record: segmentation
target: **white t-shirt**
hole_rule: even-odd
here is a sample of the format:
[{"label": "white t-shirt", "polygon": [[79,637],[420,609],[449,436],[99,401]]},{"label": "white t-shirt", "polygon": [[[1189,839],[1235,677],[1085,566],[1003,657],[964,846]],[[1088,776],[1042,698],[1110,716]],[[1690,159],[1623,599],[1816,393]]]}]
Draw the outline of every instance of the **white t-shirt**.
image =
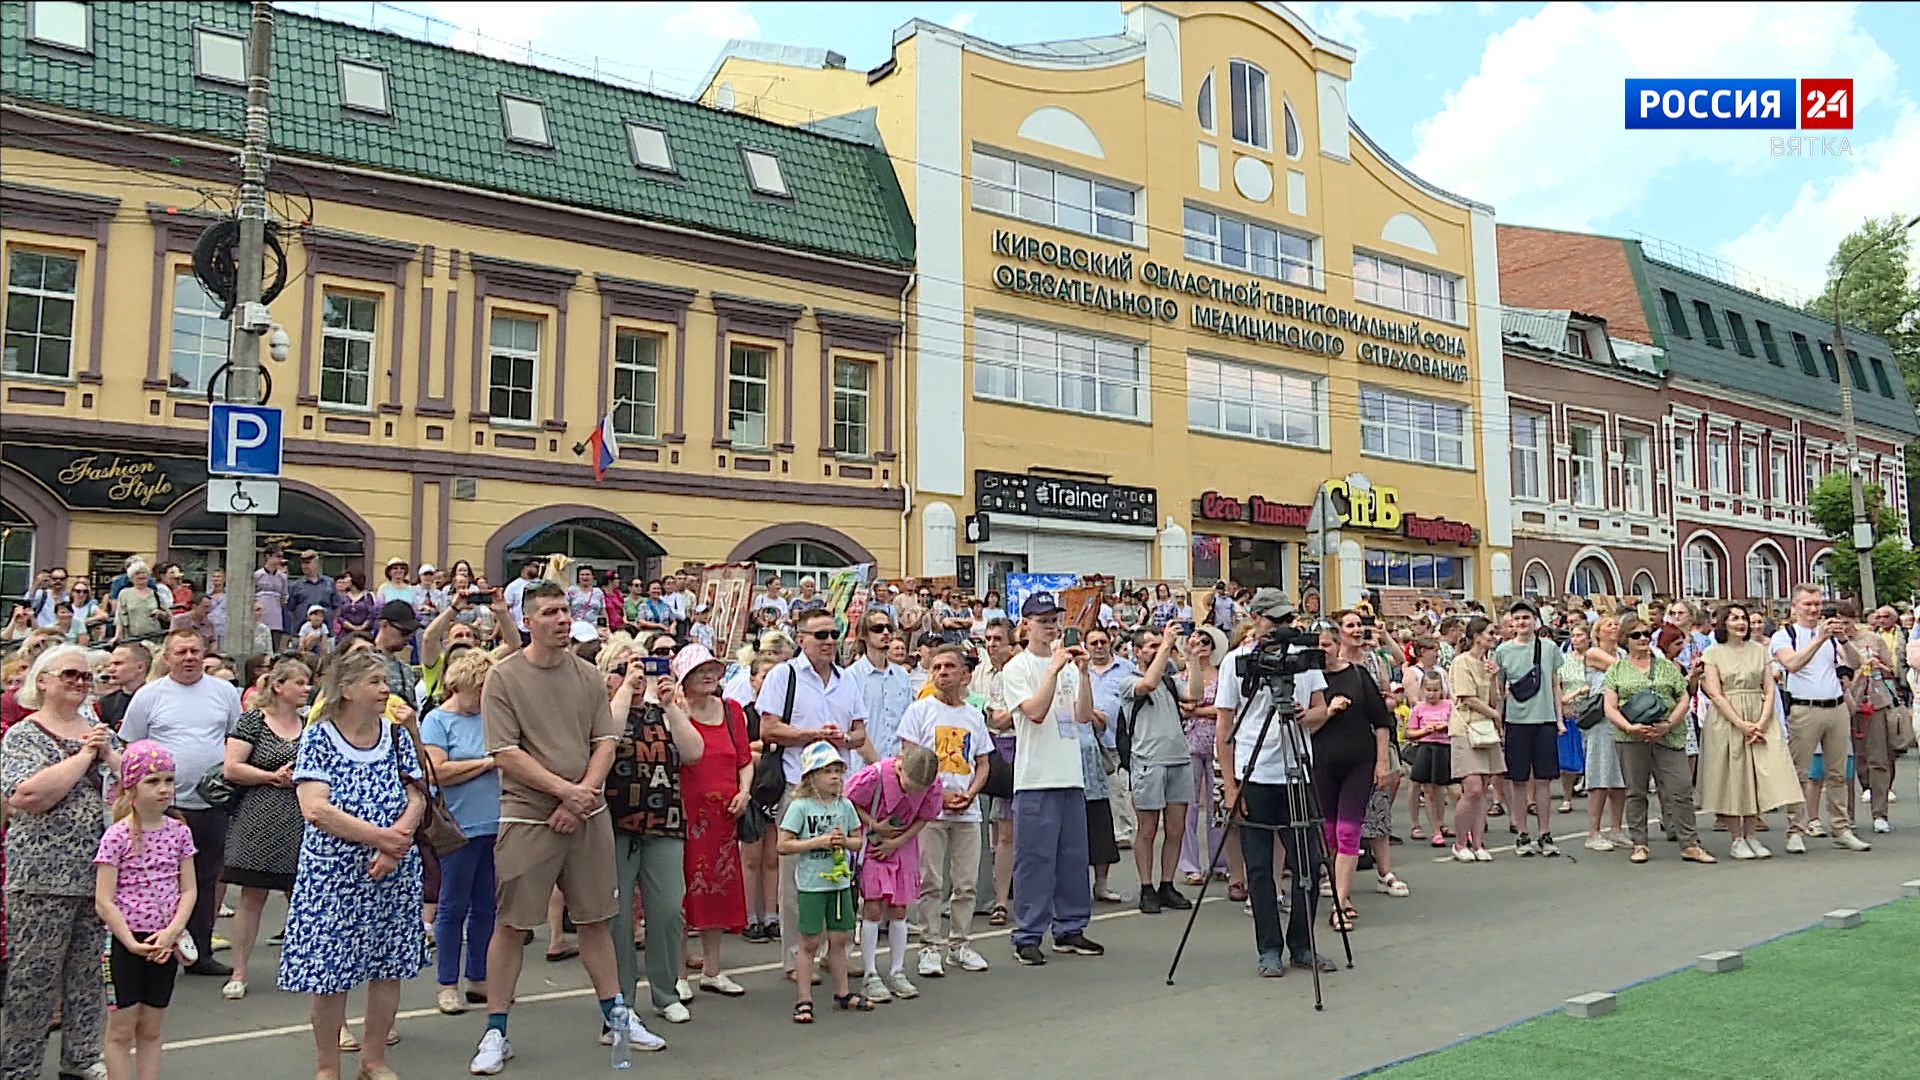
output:
[{"label": "white t-shirt", "polygon": [[505,602],[516,625],[524,634],[526,626],[523,608],[524,594],[529,584],[528,579],[520,576],[507,585],[504,592]]},{"label": "white t-shirt", "polygon": [[203,811],[208,805],[195,789],[206,772],[224,759],[226,738],[236,726],[242,711],[239,695],[233,684],[206,675],[188,686],[168,677],[145,684],[131,697],[118,736],[127,743],[151,738],[173,754],[176,764],[176,807]]},{"label": "white t-shirt", "polygon": [[1044,721],[1036,723],[1020,710],[1021,705],[1035,696],[1052,661],[1024,649],[1001,670],[1001,685],[1006,707],[1014,712],[1014,731],[1016,738],[1015,791],[1084,788],[1078,727],[1074,719],[1074,705],[1078,691],[1079,672],[1070,664],[1057,675],[1052,707]]},{"label": "white t-shirt", "polygon": [[[991,737],[980,710],[970,705],[949,706],[933,697],[915,700],[902,715],[897,738],[932,750],[939,759],[940,778],[944,791],[964,794],[971,786],[975,777],[974,759],[992,749]],[[967,809],[958,813],[943,812],[940,820],[958,822],[980,822],[983,818],[977,798]]]},{"label": "white t-shirt", "polygon": [[[1289,768],[1296,764],[1290,738],[1275,727],[1269,729],[1261,747],[1260,758],[1248,779],[1252,782],[1270,784],[1286,783]],[[1234,776],[1247,775],[1247,769],[1266,709],[1271,701],[1271,691],[1263,685],[1241,717],[1242,727],[1234,735]],[[1251,650],[1244,646],[1227,654],[1220,664],[1215,706],[1239,712],[1242,701],[1239,662]],[[1310,707],[1312,694],[1326,691],[1327,684],[1321,671],[1314,670],[1302,673],[1294,678],[1294,705],[1301,714]],[[1306,747],[1305,766],[1311,764],[1310,745]]]},{"label": "white t-shirt", "polygon": [[742,665],[726,683],[723,692],[723,698],[743,706],[756,702],[752,682],[752,665]]},{"label": "white t-shirt", "polygon": [[[1830,700],[1843,697],[1843,689],[1836,668],[1836,656],[1840,650],[1839,644],[1830,640],[1814,653],[1811,659],[1797,672],[1789,671],[1786,677],[1786,692],[1795,699]],[[1775,632],[1769,645],[1776,658],[1782,650],[1798,651],[1811,642],[1818,632],[1790,623]]]}]

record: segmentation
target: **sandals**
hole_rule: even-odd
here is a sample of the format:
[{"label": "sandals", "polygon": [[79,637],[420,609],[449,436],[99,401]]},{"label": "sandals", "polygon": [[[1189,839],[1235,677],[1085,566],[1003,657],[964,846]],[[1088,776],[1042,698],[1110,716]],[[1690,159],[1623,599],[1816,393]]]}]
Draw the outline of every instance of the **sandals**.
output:
[{"label": "sandals", "polygon": [[845,995],[833,995],[834,1006],[837,1010],[855,1012],[871,1012],[875,1010],[875,1004],[861,993],[851,992]]},{"label": "sandals", "polygon": [[1507,812],[1503,804],[1496,800],[1491,806],[1487,812],[1487,817],[1492,818],[1505,816]]},{"label": "sandals", "polygon": [[1410,896],[1410,888],[1392,872],[1385,875],[1376,876],[1375,883],[1375,891],[1397,898],[1402,898]]},{"label": "sandals", "polygon": [[[556,952],[545,952],[545,960],[550,963],[557,963],[572,959],[580,955],[579,950],[576,946],[569,945]],[[643,947],[640,943],[636,941],[636,947]]]},{"label": "sandals", "polygon": [[814,1004],[810,1001],[802,1001],[795,1005],[792,1016],[793,1022],[797,1024],[814,1024]]},{"label": "sandals", "polygon": [[1187,886],[1196,887],[1205,884],[1207,880],[1206,876],[1197,872],[1185,874],[1184,882]]},{"label": "sandals", "polygon": [[1333,908],[1330,912],[1330,928],[1336,932],[1345,933],[1351,932],[1356,928],[1358,911],[1349,905],[1341,905]]},{"label": "sandals", "polygon": [[988,924],[995,927],[1008,925],[1008,913],[1005,905],[995,904],[990,910],[988,917]]},{"label": "sandals", "polygon": [[226,1000],[237,1001],[245,998],[247,990],[247,983],[240,980],[231,980],[222,987],[221,997]]},{"label": "sandals", "polygon": [[1227,895],[1230,901],[1237,902],[1245,902],[1248,898],[1248,892],[1244,884],[1230,883],[1227,890]]},{"label": "sandals", "polygon": [[[353,1036],[349,1028],[343,1025],[340,1031],[338,1042],[339,1049],[343,1052],[350,1053],[357,1053],[363,1048],[360,1040]],[[388,1047],[396,1046],[402,1039],[398,1031],[394,1029],[389,1031],[386,1041]]]},{"label": "sandals", "polygon": [[1415,825],[1410,834],[1410,838],[1416,841],[1428,839],[1427,833],[1421,828]]}]

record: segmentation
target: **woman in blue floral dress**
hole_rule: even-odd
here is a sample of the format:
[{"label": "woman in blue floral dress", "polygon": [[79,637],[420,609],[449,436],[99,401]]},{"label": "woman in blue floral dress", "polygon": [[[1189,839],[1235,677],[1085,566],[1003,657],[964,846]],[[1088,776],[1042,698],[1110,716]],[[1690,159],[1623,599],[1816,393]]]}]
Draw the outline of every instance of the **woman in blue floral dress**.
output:
[{"label": "woman in blue floral dress", "polygon": [[315,995],[311,1014],[319,1076],[339,1076],[340,1035],[345,1020],[347,991],[368,983],[365,1029],[360,1075],[369,1080],[394,1080],[384,1059],[403,981],[415,977],[423,966],[421,860],[413,845],[413,831],[426,810],[422,796],[402,778],[421,778],[413,742],[402,728],[389,728],[381,718],[388,696],[385,663],[372,650],[339,656],[329,671],[324,693],[331,704],[327,718],[310,726],[301,739],[292,775],[306,823],[278,978],[282,990]]}]

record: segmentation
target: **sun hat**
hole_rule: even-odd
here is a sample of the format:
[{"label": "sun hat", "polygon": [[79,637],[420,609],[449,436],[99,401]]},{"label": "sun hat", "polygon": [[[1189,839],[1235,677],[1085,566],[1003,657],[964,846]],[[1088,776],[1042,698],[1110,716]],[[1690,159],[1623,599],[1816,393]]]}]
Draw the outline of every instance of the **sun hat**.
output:
[{"label": "sun hat", "polygon": [[801,770],[803,775],[838,764],[844,765],[844,760],[840,753],[829,742],[817,741],[807,745],[801,752]]},{"label": "sun hat", "polygon": [[702,644],[693,643],[685,646],[673,657],[670,667],[671,673],[676,680],[684,682],[695,669],[706,664],[725,664],[718,659]]}]

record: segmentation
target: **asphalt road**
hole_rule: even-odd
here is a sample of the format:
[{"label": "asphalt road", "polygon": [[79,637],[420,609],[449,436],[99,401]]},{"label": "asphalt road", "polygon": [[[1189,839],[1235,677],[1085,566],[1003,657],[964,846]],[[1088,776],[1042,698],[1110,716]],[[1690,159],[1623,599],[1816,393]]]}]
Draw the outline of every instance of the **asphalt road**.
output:
[{"label": "asphalt road", "polygon": [[[1405,900],[1359,891],[1360,929],[1352,936],[1356,967],[1325,976],[1326,1010],[1314,1012],[1309,973],[1295,970],[1279,981],[1254,977],[1250,920],[1214,886],[1172,987],[1165,980],[1184,915],[1142,916],[1129,905],[1101,905],[1089,934],[1110,950],[1104,958],[1055,956],[1041,969],[1016,967],[1003,929],[979,935],[991,972],[921,980],[922,997],[853,1016],[825,1008],[811,1029],[791,1025],[792,987],[779,975],[777,947],[728,942],[726,958],[749,995],[736,1001],[700,994],[688,1025],[652,1024],[671,1045],[634,1063],[653,1078],[778,1076],[785,1080],[927,1073],[975,1076],[1070,1075],[1089,1066],[1136,1075],[1213,1075],[1243,1066],[1260,1076],[1339,1077],[1438,1047],[1549,1009],[1580,991],[1616,988],[1687,965],[1701,952],[1748,945],[1815,923],[1827,909],[1871,906],[1900,896],[1900,882],[1920,878],[1920,800],[1910,796],[1894,807],[1895,834],[1874,837],[1875,851],[1854,855],[1820,840],[1804,858],[1784,856],[1784,815],[1771,818],[1773,860],[1702,867],[1679,861],[1676,846],[1655,838],[1653,862],[1630,867],[1623,851],[1603,855],[1578,848],[1579,801],[1561,839],[1573,857],[1523,860],[1501,851],[1491,865],[1440,863],[1425,845],[1398,845],[1396,869],[1414,890]],[[276,951],[263,947],[256,956],[255,991],[243,1002],[222,1001],[217,980],[183,977],[166,1025],[168,1075],[206,1080],[291,1080],[313,1076],[306,998],[265,989]],[[517,1058],[506,1074],[580,1078],[610,1072],[607,1051],[597,1045],[597,1011],[578,963],[544,964],[537,942],[530,950],[511,1029]],[[479,1012],[449,1018],[434,1012],[431,974],[407,985],[392,1066],[407,1079],[461,1077],[485,1019]],[[1132,895],[1131,859],[1115,870],[1114,885]],[[1709,848],[1724,854],[1726,834],[1711,834]],[[1322,952],[1338,955],[1338,940],[1322,939]]]}]

